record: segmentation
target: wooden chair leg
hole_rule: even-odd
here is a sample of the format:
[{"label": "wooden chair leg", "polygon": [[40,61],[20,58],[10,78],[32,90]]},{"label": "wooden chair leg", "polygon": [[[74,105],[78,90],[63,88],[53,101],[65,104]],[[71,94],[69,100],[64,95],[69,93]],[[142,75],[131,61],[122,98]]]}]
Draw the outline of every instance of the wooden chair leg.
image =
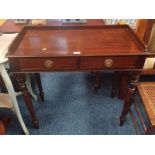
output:
[{"label": "wooden chair leg", "polygon": [[39,73],[35,73],[35,75],[34,73],[35,79],[37,83],[39,91],[39,94],[42,101],[44,102],[44,94],[41,81],[40,74]]}]

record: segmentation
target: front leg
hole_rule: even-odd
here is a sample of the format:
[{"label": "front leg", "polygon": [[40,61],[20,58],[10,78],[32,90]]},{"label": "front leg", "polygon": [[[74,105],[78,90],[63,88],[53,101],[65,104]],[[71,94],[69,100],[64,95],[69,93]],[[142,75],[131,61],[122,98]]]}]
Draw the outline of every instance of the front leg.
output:
[{"label": "front leg", "polygon": [[25,75],[23,74],[15,74],[15,77],[19,87],[20,91],[22,92],[25,103],[31,116],[32,122],[34,128],[39,128],[39,123],[36,117],[32,102],[30,96],[29,92],[28,91],[27,87],[25,83],[26,81]]},{"label": "front leg", "polygon": [[121,116],[120,117],[120,126],[122,126],[123,125],[125,120],[126,120],[126,115],[128,114],[131,104],[133,96],[135,89],[135,85],[138,80],[139,80],[140,72],[133,72],[132,76],[131,77],[131,82],[130,82],[126,97],[125,96],[124,104]]}]

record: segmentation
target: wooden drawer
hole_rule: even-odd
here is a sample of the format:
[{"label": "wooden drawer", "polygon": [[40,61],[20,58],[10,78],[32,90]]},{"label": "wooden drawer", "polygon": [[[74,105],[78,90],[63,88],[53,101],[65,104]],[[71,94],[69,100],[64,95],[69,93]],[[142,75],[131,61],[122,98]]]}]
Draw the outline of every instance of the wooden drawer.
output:
[{"label": "wooden drawer", "polygon": [[77,67],[77,59],[75,58],[36,58],[38,59],[34,58],[23,58],[25,59],[20,59],[19,62],[20,70],[23,71],[48,71],[65,70],[75,70]]},{"label": "wooden drawer", "polygon": [[92,70],[104,70],[123,69],[142,69],[145,60],[145,56],[121,56],[117,57],[113,56],[112,57],[108,56],[103,56],[105,57],[79,57],[51,58],[27,58],[13,59],[9,60],[10,65],[12,69],[12,71],[17,72],[28,72],[35,71],[33,72],[46,71],[73,71]]},{"label": "wooden drawer", "polygon": [[142,68],[145,58],[146,57],[140,56],[122,56],[118,57],[85,57],[81,58],[80,65],[80,69],[84,70],[87,69],[127,69]]}]

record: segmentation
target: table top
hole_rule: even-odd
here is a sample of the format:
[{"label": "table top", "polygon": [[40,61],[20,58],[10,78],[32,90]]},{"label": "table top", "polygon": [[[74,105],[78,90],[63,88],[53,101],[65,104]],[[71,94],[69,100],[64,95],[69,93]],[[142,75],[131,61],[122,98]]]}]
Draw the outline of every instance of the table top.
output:
[{"label": "table top", "polygon": [[[32,25],[31,22],[32,24],[32,20],[30,19],[27,24],[15,24],[15,20],[13,19],[9,19],[1,26],[0,27],[0,32],[3,33],[7,33],[20,32],[23,27],[27,25]],[[75,26],[79,25],[82,26],[92,26],[99,25],[103,25],[105,24],[103,20],[101,19],[87,19],[87,23],[77,24],[62,23],[60,20],[48,19],[47,22],[47,26],[64,26],[68,25]]]},{"label": "table top", "polygon": [[51,26],[30,26],[24,27],[23,31],[19,35],[10,47],[8,57],[51,57],[49,56],[56,57],[61,57],[87,56],[91,56],[122,55],[142,55],[146,54],[145,47],[141,41],[136,37],[134,33],[127,25],[112,26],[89,26],[85,27],[77,26],[67,26],[61,27],[55,26],[57,27]]}]

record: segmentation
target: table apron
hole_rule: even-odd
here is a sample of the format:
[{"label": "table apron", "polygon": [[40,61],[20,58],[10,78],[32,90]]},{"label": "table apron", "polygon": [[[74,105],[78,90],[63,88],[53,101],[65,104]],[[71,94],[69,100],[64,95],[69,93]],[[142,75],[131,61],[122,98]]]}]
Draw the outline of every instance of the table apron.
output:
[{"label": "table apron", "polygon": [[103,70],[127,70],[142,69],[145,60],[145,56],[118,56],[120,57],[112,56],[103,56],[101,57],[57,57],[51,58],[53,57],[45,58],[13,58],[9,59],[9,61],[12,73],[13,72],[43,72],[62,71],[76,71]]}]

